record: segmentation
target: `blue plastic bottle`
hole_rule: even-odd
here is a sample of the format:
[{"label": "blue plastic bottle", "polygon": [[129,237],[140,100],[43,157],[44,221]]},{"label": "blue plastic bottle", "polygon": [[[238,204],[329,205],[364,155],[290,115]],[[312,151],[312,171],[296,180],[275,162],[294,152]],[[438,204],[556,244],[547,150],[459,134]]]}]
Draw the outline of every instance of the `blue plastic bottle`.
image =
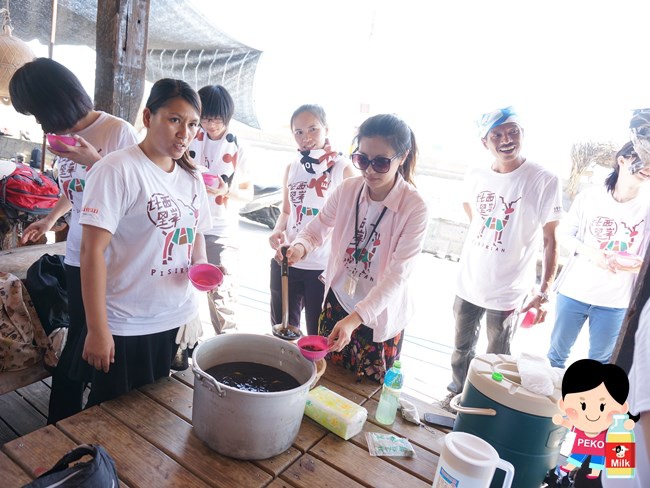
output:
[{"label": "blue plastic bottle", "polygon": [[397,359],[393,365],[386,373],[384,379],[384,383],[379,403],[377,409],[375,417],[378,422],[385,425],[390,425],[394,422],[399,404],[399,399],[403,383],[403,375],[401,369],[401,362]]}]

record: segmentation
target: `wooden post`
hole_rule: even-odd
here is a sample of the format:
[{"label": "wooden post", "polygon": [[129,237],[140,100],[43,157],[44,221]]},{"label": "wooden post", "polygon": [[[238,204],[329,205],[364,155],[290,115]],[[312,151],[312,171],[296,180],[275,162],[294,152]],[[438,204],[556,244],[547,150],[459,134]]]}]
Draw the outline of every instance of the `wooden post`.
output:
[{"label": "wooden post", "polygon": [[122,118],[134,124],[143,97],[146,66],[148,23],[151,0],[106,0],[97,2],[96,43],[95,108]]}]

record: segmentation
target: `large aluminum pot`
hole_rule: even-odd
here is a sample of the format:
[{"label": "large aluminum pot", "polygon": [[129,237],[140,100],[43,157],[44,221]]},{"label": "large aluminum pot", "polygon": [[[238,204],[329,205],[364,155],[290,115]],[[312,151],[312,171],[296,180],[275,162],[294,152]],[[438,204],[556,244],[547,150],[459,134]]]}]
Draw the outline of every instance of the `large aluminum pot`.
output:
[{"label": "large aluminum pot", "polygon": [[[314,363],[304,358],[295,344],[272,336],[239,333],[216,336],[203,342],[194,350],[193,357],[194,389],[192,422],[196,435],[218,453],[235,458],[250,460],[264,459],[280,454],[291,446],[299,431],[309,390],[316,377],[316,369]],[[257,363],[277,368],[291,375],[299,382],[300,386],[291,390],[276,392],[250,392],[226,386],[204,372],[208,369],[220,364],[240,361]]]}]

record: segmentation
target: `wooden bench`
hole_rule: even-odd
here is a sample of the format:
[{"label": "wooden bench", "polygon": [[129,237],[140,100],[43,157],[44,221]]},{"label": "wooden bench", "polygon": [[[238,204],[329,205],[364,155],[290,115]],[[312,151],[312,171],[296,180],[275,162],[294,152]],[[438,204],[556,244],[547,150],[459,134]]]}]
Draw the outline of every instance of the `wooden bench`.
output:
[{"label": "wooden bench", "polygon": [[58,255],[65,255],[65,241],[56,243],[27,246],[0,251],[0,271],[8,272],[23,280],[25,279],[28,268],[44,254]]},{"label": "wooden bench", "polygon": [[[65,254],[65,242],[58,243],[28,246],[0,251],[0,271],[8,272],[23,280],[25,279],[28,268],[44,254]],[[51,375],[43,366],[42,362],[31,367],[20,371],[4,372],[0,372],[0,395],[4,394],[46,378]]]},{"label": "wooden bench", "polygon": [[17,371],[4,372],[0,372],[0,395],[4,394],[29,385],[35,382],[46,378],[50,376],[50,372],[45,369],[41,360],[41,362],[29,368]]}]

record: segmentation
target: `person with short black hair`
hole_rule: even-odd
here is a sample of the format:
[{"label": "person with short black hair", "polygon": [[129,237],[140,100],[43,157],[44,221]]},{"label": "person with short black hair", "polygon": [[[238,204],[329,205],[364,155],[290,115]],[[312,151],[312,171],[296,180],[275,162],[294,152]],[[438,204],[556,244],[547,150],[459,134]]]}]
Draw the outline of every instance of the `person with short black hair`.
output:
[{"label": "person with short black hair", "polygon": [[[544,322],[547,311],[544,305],[549,299],[550,287],[557,269],[557,248],[555,231],[562,214],[561,183],[558,177],[542,166],[522,156],[522,148],[524,131],[519,116],[511,106],[482,115],[479,124],[481,144],[492,154],[493,160],[491,166],[471,168],[466,175],[463,205],[470,222],[460,259],[457,277],[457,294],[453,306],[455,321],[454,349],[451,358],[452,380],[447,387],[448,395],[437,404],[440,408],[455,413],[450,406],[451,399],[462,392],[471,361],[474,357],[482,319],[485,315],[488,341],[487,353],[510,354],[510,342],[516,330],[518,317],[531,309],[536,309],[535,323]],[[541,238],[543,238],[542,274],[539,291],[528,297],[535,284],[537,254]]]},{"label": "person with short black hair", "polygon": [[[93,371],[81,358],[86,331],[85,313],[82,299],[80,269],[81,227],[79,223],[86,180],[89,170],[104,156],[114,151],[137,143],[137,135],[133,126],[124,120],[102,111],[94,110],[92,101],[75,74],[60,63],[47,58],[37,58],[19,68],[14,74],[9,85],[11,101],[18,113],[33,114],[45,133],[74,135],[77,146],[60,143],[64,150],[47,149],[57,156],[55,164],[58,168],[58,181],[61,191],[61,197],[47,216],[29,225],[23,232],[22,242],[37,241],[62,217],[69,212],[65,259],[66,284],[70,319],[66,343],[52,378],[48,419],[50,424],[81,411],[83,404],[83,395],[86,384],[92,381]],[[31,164],[40,168],[41,159],[36,160],[34,149]]]},{"label": "person with short black hair", "polygon": [[210,202],[210,210],[212,217],[212,228],[205,233],[206,251],[209,262],[219,267],[223,274],[223,282],[218,288],[208,293],[208,303],[212,325],[216,333],[220,334],[229,329],[235,329],[237,325],[239,250],[239,218],[238,211],[240,203],[250,200],[253,195],[253,187],[248,170],[245,153],[238,138],[230,127],[231,120],[235,111],[234,101],[226,88],[220,85],[206,85],[198,91],[202,104],[201,125],[189,148],[189,153],[198,167],[216,178],[217,183],[206,186]]}]

